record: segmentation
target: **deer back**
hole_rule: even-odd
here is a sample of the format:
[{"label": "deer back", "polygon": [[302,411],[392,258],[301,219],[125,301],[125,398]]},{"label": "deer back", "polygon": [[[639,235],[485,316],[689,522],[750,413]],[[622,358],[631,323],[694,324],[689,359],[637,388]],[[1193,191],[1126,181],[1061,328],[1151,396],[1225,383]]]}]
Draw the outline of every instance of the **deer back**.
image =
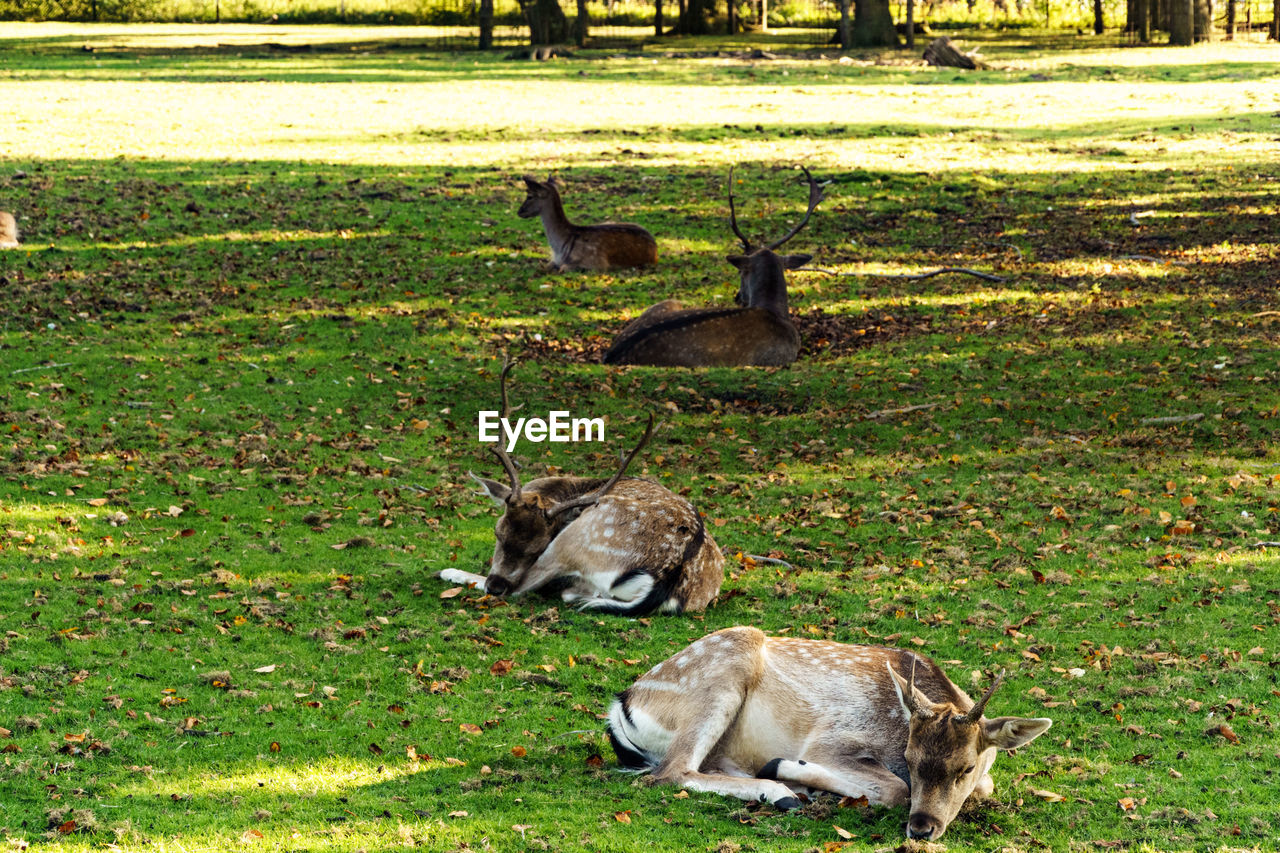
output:
[{"label": "deer back", "polygon": [[565,213],[560,195],[552,178],[542,183],[527,175],[523,177],[528,195],[517,212],[521,218],[540,217],[552,252],[551,265],[559,270],[578,269],[597,271],[619,268],[638,267],[655,263],[657,259],[657,242],[646,229],[632,223],[608,223],[582,226],[570,222]]}]

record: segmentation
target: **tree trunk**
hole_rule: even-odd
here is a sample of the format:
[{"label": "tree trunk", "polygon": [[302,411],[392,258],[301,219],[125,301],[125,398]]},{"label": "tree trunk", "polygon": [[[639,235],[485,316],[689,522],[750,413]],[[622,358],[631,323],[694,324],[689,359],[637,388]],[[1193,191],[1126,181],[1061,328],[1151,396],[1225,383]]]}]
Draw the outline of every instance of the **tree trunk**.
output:
[{"label": "tree trunk", "polygon": [[655,0],[655,37],[663,37],[663,5],[662,0]]},{"label": "tree trunk", "polygon": [[1105,27],[1103,9],[1103,0],[1093,0],[1094,22],[1094,31],[1096,35],[1102,35],[1105,31]]},{"label": "tree trunk", "polygon": [[1237,7],[1236,0],[1227,0],[1227,9],[1226,32],[1225,36],[1226,40],[1231,41],[1235,40],[1236,30],[1236,19]]},{"label": "tree trunk", "polygon": [[494,9],[492,0],[480,0],[478,17],[479,29],[479,42],[478,46],[480,50],[488,50],[493,48]]},{"label": "tree trunk", "polygon": [[1270,27],[1269,36],[1271,40],[1280,41],[1280,0],[1274,0],[1273,5],[1273,16]]},{"label": "tree trunk", "polygon": [[566,41],[568,26],[567,19],[557,0],[525,0],[522,6],[530,31],[530,42],[532,46],[557,44]]},{"label": "tree trunk", "polygon": [[681,0],[681,14],[676,26],[676,32],[685,35],[706,35],[711,33],[709,17],[714,8],[714,0]]},{"label": "tree trunk", "polygon": [[1213,0],[1194,0],[1193,25],[1194,38],[1195,42],[1211,41],[1214,33],[1213,14]]},{"label": "tree trunk", "polygon": [[910,50],[914,50],[915,46],[915,29],[914,0],[906,0],[906,24],[907,28],[906,35],[906,47]]},{"label": "tree trunk", "polygon": [[855,0],[852,40],[853,45],[861,47],[898,46],[899,42],[890,10],[888,0]]},{"label": "tree trunk", "polygon": [[1168,44],[1178,46],[1190,46],[1193,42],[1193,10],[1194,0],[1172,0],[1169,4],[1170,19],[1169,24],[1170,39]]},{"label": "tree trunk", "polygon": [[1136,0],[1135,7],[1135,20],[1137,37],[1141,43],[1146,44],[1151,42],[1151,15],[1150,0]]},{"label": "tree trunk", "polygon": [[577,16],[574,29],[575,33],[576,43],[578,47],[585,47],[589,32],[590,20],[587,5],[587,0],[577,0]]},{"label": "tree trunk", "polygon": [[736,5],[738,0],[726,0],[726,30],[728,35],[732,35],[736,34],[738,30],[737,12]]},{"label": "tree trunk", "polygon": [[[852,28],[850,18],[850,6],[851,0],[839,0],[840,18],[838,29],[839,40],[841,48],[847,50],[852,46]],[[1280,0],[1275,1],[1280,4]]]},{"label": "tree trunk", "polygon": [[972,57],[960,51],[951,41],[948,37],[943,36],[936,39],[927,46],[923,54],[926,64],[939,67],[953,67],[965,69],[977,69],[977,64]]},{"label": "tree trunk", "polygon": [[761,32],[768,32],[768,0],[760,0],[760,26]]}]

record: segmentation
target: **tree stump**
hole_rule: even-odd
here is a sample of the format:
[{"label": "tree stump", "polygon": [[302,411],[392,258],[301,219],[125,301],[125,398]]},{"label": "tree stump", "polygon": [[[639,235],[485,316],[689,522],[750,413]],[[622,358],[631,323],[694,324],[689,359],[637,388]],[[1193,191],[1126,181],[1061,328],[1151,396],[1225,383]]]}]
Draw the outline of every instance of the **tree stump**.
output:
[{"label": "tree stump", "polygon": [[963,53],[953,45],[949,38],[944,36],[933,41],[925,49],[923,57],[928,65],[952,67],[967,69],[975,69],[979,67],[974,58],[970,55]]}]

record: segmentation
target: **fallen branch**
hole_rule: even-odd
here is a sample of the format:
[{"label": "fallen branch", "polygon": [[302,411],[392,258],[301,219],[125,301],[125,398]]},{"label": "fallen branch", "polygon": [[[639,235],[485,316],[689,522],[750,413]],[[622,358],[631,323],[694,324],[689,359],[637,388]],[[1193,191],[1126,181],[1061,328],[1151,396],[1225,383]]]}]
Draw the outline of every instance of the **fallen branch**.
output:
[{"label": "fallen branch", "polygon": [[1144,211],[1137,211],[1129,213],[1128,221],[1132,226],[1137,227],[1141,225],[1139,218],[1154,216],[1157,211],[1151,210],[1146,210]]},{"label": "fallen branch", "polygon": [[1273,310],[1264,311],[1255,313],[1250,315],[1251,318],[1255,318],[1271,316],[1280,316],[1280,311]]},{"label": "fallen branch", "polygon": [[1165,425],[1178,424],[1198,421],[1204,418],[1205,414],[1201,412],[1185,415],[1154,417],[1144,418],[1140,420],[1140,425]]},{"label": "fallen branch", "polygon": [[920,274],[898,274],[876,273],[844,272],[816,267],[803,267],[796,270],[800,272],[805,271],[845,277],[873,277],[910,280],[921,280],[947,273],[958,273],[970,275],[986,280],[996,282],[1006,282],[1007,278],[966,268],[947,267]]},{"label": "fallen branch", "polygon": [[1268,548],[1275,547],[1280,548],[1280,541],[1259,541],[1254,543],[1253,547],[1258,548]]},{"label": "fallen branch", "polygon": [[1138,254],[1131,255],[1126,255],[1118,256],[1117,260],[1137,260],[1155,263],[1164,263],[1163,259],[1148,255]]},{"label": "fallen branch", "polygon": [[892,409],[876,410],[865,415],[864,419],[876,419],[896,415],[931,409],[941,404],[935,402],[933,403],[921,404]]},{"label": "fallen branch", "polygon": [[747,554],[743,556],[755,563],[766,564],[780,565],[790,569],[794,569],[793,565],[786,561],[781,559],[758,555],[751,554]]},{"label": "fallen branch", "polygon": [[30,372],[56,369],[72,365],[69,361],[68,363],[58,363],[19,369],[11,371],[11,375],[20,374]]}]

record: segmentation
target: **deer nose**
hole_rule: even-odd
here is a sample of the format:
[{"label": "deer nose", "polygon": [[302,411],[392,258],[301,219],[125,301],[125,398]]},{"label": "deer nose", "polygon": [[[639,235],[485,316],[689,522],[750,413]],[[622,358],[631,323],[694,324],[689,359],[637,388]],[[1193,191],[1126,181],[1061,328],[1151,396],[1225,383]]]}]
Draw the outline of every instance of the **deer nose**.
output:
[{"label": "deer nose", "polygon": [[485,592],[491,595],[502,597],[509,593],[512,587],[511,583],[502,577],[494,575],[490,575],[486,580],[485,585]]},{"label": "deer nose", "polygon": [[939,827],[938,823],[933,817],[923,813],[915,813],[910,815],[906,830],[907,837],[911,839],[920,839],[927,840],[935,836],[938,832]]}]

